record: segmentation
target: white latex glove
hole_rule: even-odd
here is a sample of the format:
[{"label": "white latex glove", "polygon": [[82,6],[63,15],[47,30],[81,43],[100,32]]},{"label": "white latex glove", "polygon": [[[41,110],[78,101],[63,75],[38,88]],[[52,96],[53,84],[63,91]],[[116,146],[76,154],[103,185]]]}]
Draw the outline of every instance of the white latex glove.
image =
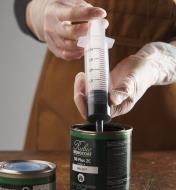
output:
[{"label": "white latex glove", "polygon": [[81,36],[86,34],[88,26],[87,23],[72,24],[72,22],[78,22],[87,21],[94,18],[101,17],[106,17],[106,12],[102,8],[94,7],[82,0],[32,0],[29,4],[27,8],[27,23],[29,27],[38,38],[39,39],[47,43],[49,49],[58,57],[62,58],[66,60],[78,59],[83,56],[83,49],[78,47],[77,46],[77,39]]},{"label": "white latex glove", "polygon": [[[114,117],[124,114],[130,111],[139,99],[141,98],[148,88],[154,85],[163,85],[170,84],[176,82],[176,47],[173,45],[161,42],[154,42],[144,46],[143,48],[134,55],[132,55],[127,58],[123,60],[114,68],[110,74],[110,96],[111,116]],[[76,104],[82,116],[85,118],[86,114],[86,107],[85,84],[85,77],[84,73],[78,73],[75,79],[74,98]]]}]

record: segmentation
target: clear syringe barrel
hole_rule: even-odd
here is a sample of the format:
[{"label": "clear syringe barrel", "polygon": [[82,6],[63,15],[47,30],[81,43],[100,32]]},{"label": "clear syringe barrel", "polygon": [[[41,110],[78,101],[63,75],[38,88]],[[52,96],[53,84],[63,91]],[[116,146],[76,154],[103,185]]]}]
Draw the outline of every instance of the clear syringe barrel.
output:
[{"label": "clear syringe barrel", "polygon": [[82,47],[84,47],[85,69],[86,79],[86,85],[87,107],[87,120],[91,122],[103,121],[105,123],[109,122],[111,119],[110,112],[110,108],[108,104],[108,99],[109,77],[109,58],[108,49],[112,47],[114,40],[106,37],[105,32],[104,19],[97,19],[89,22],[89,29],[88,33],[86,37],[81,37],[79,40],[78,45]]}]

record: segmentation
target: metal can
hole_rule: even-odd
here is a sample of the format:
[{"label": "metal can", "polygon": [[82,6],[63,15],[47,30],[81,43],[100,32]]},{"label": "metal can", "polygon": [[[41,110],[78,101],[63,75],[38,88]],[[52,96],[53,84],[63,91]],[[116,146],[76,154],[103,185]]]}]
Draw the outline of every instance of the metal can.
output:
[{"label": "metal can", "polygon": [[130,126],[118,124],[108,124],[104,126],[104,131],[101,133],[97,133],[95,130],[95,126],[90,124],[80,124],[72,127],[71,130],[71,154],[70,158],[71,162],[70,173],[70,190],[128,190],[130,189],[130,182],[131,160],[131,143],[132,129]]},{"label": "metal can", "polygon": [[51,190],[55,190],[56,188],[56,182],[55,184],[56,178],[56,165],[52,163],[44,161],[32,160],[12,160],[10,161],[6,161],[0,162],[0,190]]}]

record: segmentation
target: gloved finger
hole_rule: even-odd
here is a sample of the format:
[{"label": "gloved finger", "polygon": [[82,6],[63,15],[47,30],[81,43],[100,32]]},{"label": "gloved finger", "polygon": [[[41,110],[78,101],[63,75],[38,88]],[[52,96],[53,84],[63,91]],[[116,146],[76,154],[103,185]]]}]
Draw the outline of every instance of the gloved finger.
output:
[{"label": "gloved finger", "polygon": [[85,120],[87,111],[86,107],[86,102],[85,87],[85,73],[81,72],[77,74],[75,78],[74,89],[74,100],[77,107],[80,113]]},{"label": "gloved finger", "polygon": [[122,102],[126,100],[128,97],[129,99],[129,97],[128,93],[127,93],[123,91],[115,90],[111,90],[110,95],[110,103],[116,106],[122,104]]},{"label": "gloved finger", "polygon": [[59,8],[56,13],[57,18],[61,21],[77,21],[75,22],[83,21],[87,21],[98,17],[102,18],[106,17],[107,14],[105,10],[101,8],[97,7],[89,7],[81,6],[83,7],[77,6],[62,6],[58,5],[58,9]]},{"label": "gloved finger", "polygon": [[58,51],[58,49],[52,37],[53,36],[51,36],[48,34],[46,34],[45,37],[45,39],[47,43],[48,48],[56,57],[61,58],[61,53],[62,52]]},{"label": "gloved finger", "polygon": [[111,113],[111,117],[113,118],[127,113],[133,108],[134,104],[129,97],[128,99],[124,100],[121,104],[117,105],[111,105],[111,111],[110,109]]},{"label": "gloved finger", "polygon": [[[59,22],[56,27],[56,32],[58,37],[63,37],[61,38],[72,40],[76,40],[81,36],[85,36],[87,34],[88,30],[88,23],[76,24],[72,24],[67,21],[62,21],[64,22]],[[109,23],[105,18],[102,23],[106,29],[109,25]]]},{"label": "gloved finger", "polygon": [[[48,35],[52,37],[54,42],[55,42],[57,46],[63,49],[72,50],[79,50],[83,48],[78,47],[77,44],[77,40],[76,40],[70,39],[75,37],[71,37],[77,32],[70,32],[70,28],[72,28],[71,22],[67,21],[65,21],[62,23],[57,21],[57,24],[53,23],[49,21],[46,23],[45,24],[45,36]],[[66,27],[66,29],[63,27],[64,26]],[[66,30],[68,27],[68,33],[67,30]],[[84,29],[84,26],[83,27]],[[86,28],[87,30],[87,27]]]},{"label": "gloved finger", "polygon": [[88,30],[88,24],[86,23],[81,24],[77,24],[71,25],[73,24],[68,24],[68,22],[64,22],[66,21],[62,22],[59,22],[57,26],[56,27],[56,31],[57,35],[62,37],[63,38],[71,40],[77,40],[78,38],[78,37],[86,35]]},{"label": "gloved finger", "polygon": [[65,48],[67,50],[73,51],[77,50],[84,51],[83,48],[78,47],[77,45],[77,41],[75,40],[70,40],[62,38],[59,36],[58,35],[55,39],[55,44],[56,42],[57,46],[63,49]]},{"label": "gloved finger", "polygon": [[58,1],[64,5],[73,6],[92,6],[92,5],[83,0],[60,0]]},{"label": "gloved finger", "polygon": [[80,59],[83,55],[83,51],[81,50],[82,51],[79,50],[71,51],[63,49],[59,49],[60,52],[61,50],[61,58],[62,58],[68,61],[76,59]]},{"label": "gloved finger", "polygon": [[[112,80],[112,77],[111,80],[111,87],[112,89],[110,91],[110,98],[111,112],[111,116],[114,117],[124,114],[131,110],[132,106],[134,103],[133,97],[134,93],[134,80],[127,75],[128,76],[125,76],[123,80],[121,79],[119,80],[118,77],[113,78],[116,80]],[[118,81],[120,82],[118,84],[113,82]],[[114,88],[113,86],[115,86],[115,90]]]},{"label": "gloved finger", "polygon": [[65,49],[63,49],[57,46],[55,43],[54,38],[53,40],[52,36],[48,35],[46,35],[47,45],[48,43],[48,48],[53,52],[55,56],[63,59],[68,61],[76,59],[80,59],[83,55],[83,51],[81,50],[69,51]]},{"label": "gloved finger", "polygon": [[124,113],[126,106],[127,103],[126,103],[128,96],[129,95],[125,92],[124,91],[112,90],[110,93],[110,97],[111,113],[111,117],[115,117],[120,115]]}]

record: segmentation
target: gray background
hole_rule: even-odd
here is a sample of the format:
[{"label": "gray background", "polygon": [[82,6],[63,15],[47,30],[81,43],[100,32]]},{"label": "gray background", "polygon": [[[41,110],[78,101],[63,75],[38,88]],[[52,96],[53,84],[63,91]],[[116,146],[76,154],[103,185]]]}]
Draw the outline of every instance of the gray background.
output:
[{"label": "gray background", "polygon": [[46,47],[45,45],[40,43],[25,35],[20,31],[17,25],[14,17],[13,8],[14,0],[1,0],[0,3],[0,150],[19,150],[23,148],[23,146],[27,124],[32,103],[33,97],[37,83]]}]

